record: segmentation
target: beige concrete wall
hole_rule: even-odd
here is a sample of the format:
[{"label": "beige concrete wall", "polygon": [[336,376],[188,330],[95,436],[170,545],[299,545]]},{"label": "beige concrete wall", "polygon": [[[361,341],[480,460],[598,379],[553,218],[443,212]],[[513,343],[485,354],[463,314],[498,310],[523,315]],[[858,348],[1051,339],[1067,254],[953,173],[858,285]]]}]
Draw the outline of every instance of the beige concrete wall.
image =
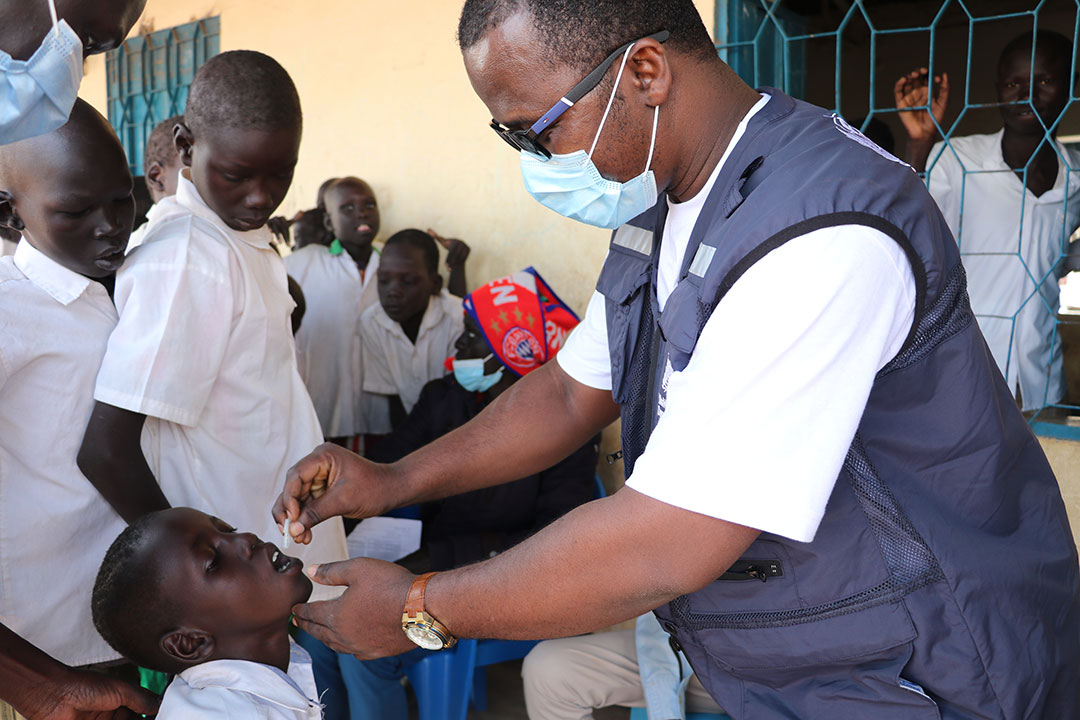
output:
[{"label": "beige concrete wall", "polygon": [[1063,494],[1075,541],[1080,545],[1080,442],[1048,438],[1039,438],[1057,478]]},{"label": "beige concrete wall", "polygon": [[[291,74],[300,92],[305,112],[305,135],[294,185],[282,208],[286,215],[313,205],[318,185],[327,177],[353,174],[369,180],[380,198],[383,238],[404,227],[436,228],[441,234],[464,238],[473,248],[468,269],[471,287],[532,264],[576,311],[584,311],[607,247],[608,233],[566,220],[536,204],[522,188],[517,156],[488,130],[489,114],[470,88],[454,38],[461,0],[400,0],[391,4],[374,0],[311,0],[302,3],[279,0],[149,0],[136,32],[158,30],[212,15],[221,15],[221,50],[256,49],[275,56]],[[81,95],[105,113],[107,95],[104,57],[90,58]],[[698,0],[708,28],[713,29],[714,0]]]}]

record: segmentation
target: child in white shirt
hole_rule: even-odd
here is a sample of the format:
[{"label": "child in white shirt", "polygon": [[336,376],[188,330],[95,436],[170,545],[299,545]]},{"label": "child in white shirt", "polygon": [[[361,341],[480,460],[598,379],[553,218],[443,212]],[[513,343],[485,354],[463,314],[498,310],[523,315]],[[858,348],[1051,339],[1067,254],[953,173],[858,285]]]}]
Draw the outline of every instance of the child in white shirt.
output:
[{"label": "child in white shirt", "polygon": [[[316,414],[298,373],[290,319],[294,303],[288,294],[285,267],[271,244],[266,222],[288,192],[297,158],[303,124],[299,99],[288,73],[270,57],[248,50],[216,55],[200,69],[190,89],[183,123],[177,128],[176,141],[184,166],[175,197],[160,200],[160,212],[118,277],[115,298],[120,317],[101,366],[94,395],[97,401],[80,451],[80,468],[128,522],[172,504],[194,507],[229,518],[268,537],[277,531],[269,512],[290,466],[322,441]],[[340,520],[328,526],[302,554],[310,562],[338,561],[348,556]],[[318,600],[338,593],[316,593]]]},{"label": "child in white shirt", "polygon": [[189,508],[173,508],[141,517],[118,536],[107,552],[93,587],[92,606],[94,623],[111,646],[140,666],[177,675],[165,691],[157,718],[161,720],[198,720],[209,718],[291,720],[315,720],[322,717],[309,655],[289,638],[288,621],[294,605],[308,599],[313,585],[303,572],[302,562],[250,533],[239,533],[224,521]]},{"label": "child in white shirt", "polygon": [[425,384],[446,374],[446,359],[455,354],[455,343],[463,330],[462,300],[444,291],[438,269],[438,251],[435,239],[429,234],[413,228],[395,233],[386,241],[377,275],[379,303],[367,309],[361,317],[361,331],[364,373],[363,392],[389,397],[390,417],[384,425],[368,429],[373,434],[388,434],[414,407]]},{"label": "child in white shirt", "polygon": [[122,519],[84,478],[76,464],[82,426],[91,416],[94,380],[118,315],[109,296],[115,271],[121,265],[134,217],[132,182],[123,149],[107,121],[82,100],[77,102],[67,123],[56,131],[0,148],[0,223],[23,232],[14,256],[0,259],[0,622],[53,657],[70,665],[91,665],[119,658],[94,629],[89,613],[89,587],[110,539],[125,526]]}]

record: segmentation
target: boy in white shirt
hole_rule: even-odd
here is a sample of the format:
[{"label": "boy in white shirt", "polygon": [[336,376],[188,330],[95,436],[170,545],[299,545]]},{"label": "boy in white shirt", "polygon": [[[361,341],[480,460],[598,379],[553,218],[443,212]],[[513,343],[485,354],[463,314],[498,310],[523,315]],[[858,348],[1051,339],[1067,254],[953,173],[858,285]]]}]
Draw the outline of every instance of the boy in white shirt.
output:
[{"label": "boy in white shirt", "polygon": [[[266,223],[290,187],[300,143],[302,120],[299,97],[288,74],[274,59],[257,52],[235,51],[215,56],[200,69],[189,91],[184,123],[177,127],[176,142],[185,167],[175,196],[161,201],[161,212],[117,278],[116,302],[120,317],[98,375],[94,408],[78,460],[85,474],[127,522],[171,504],[193,507],[229,518],[268,537],[278,532],[269,512],[281,481],[290,466],[323,440],[314,410],[298,373],[290,320],[293,307],[282,262],[271,246]],[[337,561],[347,556],[341,522],[326,528],[302,554],[310,562]]]},{"label": "boy in white shirt", "polygon": [[364,373],[363,392],[389,397],[390,422],[368,429],[372,434],[386,434],[399,424],[415,405],[425,384],[446,374],[445,359],[455,354],[455,343],[463,330],[462,300],[444,291],[438,269],[438,251],[435,239],[429,234],[412,228],[395,234],[386,241],[377,275],[379,303],[367,309],[360,318]]},{"label": "boy in white shirt", "polygon": [[337,178],[319,190],[325,204],[324,227],[334,238],[330,246],[314,243],[295,250],[285,260],[287,271],[301,285],[307,304],[306,321],[297,335],[296,342],[302,360],[303,378],[314,404],[324,435],[331,440],[344,445],[357,436],[368,432],[366,419],[387,414],[365,406],[362,396],[362,364],[359,331],[360,316],[364,309],[376,303],[375,277],[381,257],[372,244],[380,228],[380,216],[374,192],[365,181],[354,177]]},{"label": "boy in white shirt", "polygon": [[[0,621],[38,650],[0,632],[0,682],[17,678],[34,687],[33,697],[20,697],[20,689],[4,687],[4,695],[26,714],[53,717],[75,706],[68,701],[79,689],[64,685],[89,676],[62,667],[114,663],[119,657],[94,630],[90,614],[90,586],[110,539],[124,527],[124,522],[84,478],[76,465],[81,429],[91,414],[94,381],[117,315],[109,295],[115,271],[121,265],[134,217],[132,181],[122,147],[107,121],[81,99],[61,129],[0,148],[0,223],[24,234],[13,257],[0,258]],[[138,710],[149,713],[155,704],[145,698]],[[115,693],[120,684],[97,675]]]},{"label": "boy in white shirt", "polygon": [[303,571],[302,562],[250,533],[241,533],[220,519],[189,508],[174,508],[144,516],[122,532],[109,548],[92,589],[93,621],[103,636],[119,652],[141,666],[176,675],[164,693],[158,719],[175,720],[214,718],[276,720],[315,720],[322,717],[309,655],[289,638],[288,622],[293,606],[308,599],[313,585]]}]

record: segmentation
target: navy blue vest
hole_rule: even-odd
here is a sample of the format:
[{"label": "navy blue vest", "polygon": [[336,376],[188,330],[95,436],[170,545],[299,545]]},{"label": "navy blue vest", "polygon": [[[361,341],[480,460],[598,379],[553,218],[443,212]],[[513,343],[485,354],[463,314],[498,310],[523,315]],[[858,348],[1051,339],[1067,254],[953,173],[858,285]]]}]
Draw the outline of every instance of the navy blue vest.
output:
[{"label": "navy blue vest", "polygon": [[[897,241],[911,262],[917,289],[915,321],[901,352],[876,376],[867,405],[813,543],[800,543],[764,532],[719,580],[656,611],[713,697],[738,720],[774,718],[888,720],[895,718],[1080,718],[1080,568],[1059,488],[1042,451],[1011,396],[972,316],[956,242],[918,176],[831,113],[768,89],[772,99],[752,120],[721,171],[691,236],[679,282],[660,315],[655,296],[655,269],[666,212],[665,201],[616,231],[597,288],[606,298],[614,398],[622,407],[624,457],[628,476],[663,408],[662,377],[665,367],[683,370],[711,313],[745,271],[768,252],[817,228],[855,224],[877,229]],[[741,481],[723,477],[723,438],[717,438],[716,482]]]}]

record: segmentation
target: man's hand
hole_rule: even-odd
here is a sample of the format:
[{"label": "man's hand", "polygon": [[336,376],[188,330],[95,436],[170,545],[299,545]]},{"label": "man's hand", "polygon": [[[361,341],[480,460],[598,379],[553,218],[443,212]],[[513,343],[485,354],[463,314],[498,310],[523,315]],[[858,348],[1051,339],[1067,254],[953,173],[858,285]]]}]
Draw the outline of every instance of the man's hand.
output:
[{"label": "man's hand", "polygon": [[340,562],[313,566],[305,570],[313,580],[324,585],[349,586],[344,594],[335,600],[302,604],[293,607],[294,621],[301,629],[318,639],[336,652],[352,654],[363,660],[400,654],[416,647],[401,630],[401,617],[409,587],[416,576],[397,564],[371,559],[361,558]]},{"label": "man's hand", "polygon": [[[949,93],[949,85],[947,73],[934,77],[935,90],[933,99],[929,101],[929,74],[926,67],[911,72],[897,80],[894,86],[894,96],[900,118],[910,139],[917,142],[933,141],[937,136],[939,127],[944,119]],[[932,115],[923,108],[931,108]]]},{"label": "man's hand", "polygon": [[450,270],[462,266],[465,262],[471,251],[470,247],[462,240],[454,238],[446,238],[441,236],[429,227],[426,232],[447,251],[446,264]]},{"label": "man's hand", "polygon": [[145,690],[100,674],[74,670],[70,670],[57,678],[35,686],[23,702],[12,702],[15,708],[30,720],[118,720],[156,714],[160,698]]},{"label": "man's hand", "polygon": [[394,481],[388,466],[373,463],[337,445],[325,443],[299,462],[289,470],[283,491],[274,503],[272,515],[282,529],[286,518],[290,519],[290,534],[298,543],[307,544],[312,540],[311,528],[325,520],[337,516],[342,516],[360,519],[382,514],[405,502],[396,502],[401,483]]}]

